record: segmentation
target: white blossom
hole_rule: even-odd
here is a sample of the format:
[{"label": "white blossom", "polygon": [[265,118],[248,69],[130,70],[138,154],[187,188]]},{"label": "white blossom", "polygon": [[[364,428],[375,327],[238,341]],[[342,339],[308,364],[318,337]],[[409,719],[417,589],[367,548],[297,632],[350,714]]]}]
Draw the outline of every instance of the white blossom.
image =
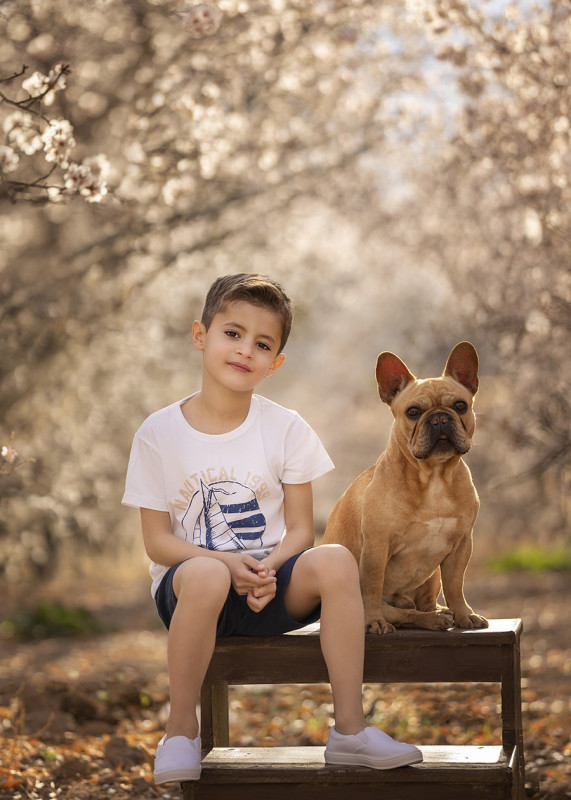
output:
[{"label": "white blossom", "polygon": [[51,162],[56,162],[63,166],[67,165],[70,152],[76,143],[73,137],[73,129],[71,124],[68,120],[62,119],[60,120],[51,120],[41,137],[44,147],[46,161]]},{"label": "white blossom", "polygon": [[18,455],[16,450],[10,446],[3,446],[1,450],[1,454],[5,461],[9,463],[13,463]]},{"label": "white blossom", "polygon": [[198,4],[198,5],[187,7],[181,12],[182,25],[185,30],[187,30],[192,38],[201,38],[215,34],[219,29],[222,17],[222,12],[215,6],[208,4]]},{"label": "white blossom", "polygon": [[78,193],[85,198],[87,202],[100,202],[108,193],[106,180],[109,170],[109,162],[104,155],[100,154],[85,159],[82,163],[71,162],[67,166],[67,170],[64,176],[65,187],[69,192]]},{"label": "white blossom", "polygon": [[31,76],[22,82],[22,88],[32,97],[37,97],[43,94],[42,101],[46,106],[52,105],[54,101],[56,92],[62,90],[66,87],[66,76],[69,72],[69,67],[61,63],[57,63],[50,71],[48,75],[38,72],[33,73]]},{"label": "white blossom", "polygon": [[12,147],[6,146],[0,146],[0,169],[5,173],[13,172],[19,167],[19,157]]},{"label": "white blossom", "polygon": [[30,115],[20,111],[16,111],[6,117],[3,123],[3,129],[7,136],[8,142],[26,155],[32,155],[42,149],[43,143],[38,129],[36,128]]}]

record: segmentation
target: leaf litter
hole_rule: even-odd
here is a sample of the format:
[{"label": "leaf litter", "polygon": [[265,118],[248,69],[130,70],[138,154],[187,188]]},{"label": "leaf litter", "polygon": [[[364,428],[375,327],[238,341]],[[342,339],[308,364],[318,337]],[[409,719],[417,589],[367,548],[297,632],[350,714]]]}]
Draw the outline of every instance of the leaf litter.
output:
[{"label": "leaf litter", "polygon": [[[129,614],[107,609],[115,624],[121,617],[124,626],[118,631],[82,639],[56,638],[29,642],[11,638],[2,643],[0,670],[0,800],[72,800],[181,798],[179,786],[157,787],[152,780],[152,764],[157,741],[162,735],[168,710],[168,684],[166,672],[166,635],[153,621],[136,615],[136,625]],[[524,625],[522,644],[522,685],[527,796],[536,800],[571,798],[571,588],[567,575],[546,574],[533,576],[487,575],[473,581],[468,594],[479,612],[496,617],[523,617]],[[369,721],[396,737],[414,744],[499,744],[501,740],[500,696],[498,684],[393,684],[364,686],[363,699]],[[334,718],[329,685],[262,686],[229,687],[230,741],[235,746],[324,745]]]}]

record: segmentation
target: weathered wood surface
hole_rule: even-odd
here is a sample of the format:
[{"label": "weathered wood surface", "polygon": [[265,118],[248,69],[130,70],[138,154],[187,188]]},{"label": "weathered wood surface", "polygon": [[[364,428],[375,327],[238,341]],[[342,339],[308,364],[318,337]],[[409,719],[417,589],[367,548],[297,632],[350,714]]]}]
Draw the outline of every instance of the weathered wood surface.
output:
[{"label": "weathered wood surface", "polygon": [[[473,630],[452,629],[447,631],[398,630],[383,636],[371,634],[366,636],[364,683],[428,682],[499,681],[502,676],[502,660],[500,654],[502,646],[514,647],[519,640],[521,629],[521,619],[491,620],[489,629]],[[218,640],[207,677],[207,681],[241,685],[248,683],[319,683],[329,681],[319,642],[319,626],[316,624],[297,632],[274,637],[228,637]],[[492,650],[496,651],[496,658],[490,655]]]},{"label": "weathered wood surface", "polygon": [[202,735],[205,752],[203,776],[199,782],[183,784],[184,800],[221,800],[225,797],[255,799],[271,792],[272,800],[295,797],[299,799],[360,800],[390,784],[390,800],[465,800],[489,798],[519,800],[524,796],[523,738],[521,712],[520,638],[522,627],[520,619],[491,620],[489,629],[440,631],[402,630],[383,636],[366,635],[364,683],[437,682],[492,682],[501,684],[502,745],[490,747],[423,747],[424,764],[382,772],[365,768],[330,767],[324,764],[322,748],[228,748],[228,686],[261,683],[327,683],[328,677],[319,642],[319,623],[283,636],[265,637],[232,637],[219,639],[202,691],[201,708]]},{"label": "weathered wood surface", "polygon": [[512,773],[509,754],[500,747],[436,747],[422,747],[424,762],[415,766],[385,771],[379,771],[361,767],[337,767],[325,765],[322,747],[248,748],[218,748],[206,754],[203,763],[203,774],[200,782],[187,782],[182,785],[184,800],[222,800],[227,797],[242,800],[259,798],[309,800],[325,799],[330,800],[358,800],[380,796],[398,800],[462,800],[513,798]]}]

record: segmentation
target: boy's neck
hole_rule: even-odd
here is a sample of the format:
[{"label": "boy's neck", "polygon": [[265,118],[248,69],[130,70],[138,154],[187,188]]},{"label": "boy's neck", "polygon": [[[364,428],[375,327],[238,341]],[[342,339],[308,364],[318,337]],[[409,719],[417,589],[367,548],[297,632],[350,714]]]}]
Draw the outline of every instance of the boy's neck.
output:
[{"label": "boy's neck", "polygon": [[200,432],[214,435],[226,433],[236,429],[245,421],[250,410],[252,393],[242,393],[237,396],[233,393],[231,397],[223,398],[219,397],[213,398],[202,390],[195,394],[182,404],[181,408],[183,415],[192,428]]}]

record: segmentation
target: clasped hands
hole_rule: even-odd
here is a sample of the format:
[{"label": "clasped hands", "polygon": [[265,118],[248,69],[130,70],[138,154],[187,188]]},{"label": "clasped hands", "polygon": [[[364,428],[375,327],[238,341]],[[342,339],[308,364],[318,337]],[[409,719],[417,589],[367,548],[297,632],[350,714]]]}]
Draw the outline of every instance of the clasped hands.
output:
[{"label": "clasped hands", "polygon": [[245,554],[236,554],[229,566],[231,574],[232,584],[236,592],[240,595],[247,595],[247,604],[256,613],[260,611],[274,598],[276,591],[276,571],[268,567],[265,563]]}]

